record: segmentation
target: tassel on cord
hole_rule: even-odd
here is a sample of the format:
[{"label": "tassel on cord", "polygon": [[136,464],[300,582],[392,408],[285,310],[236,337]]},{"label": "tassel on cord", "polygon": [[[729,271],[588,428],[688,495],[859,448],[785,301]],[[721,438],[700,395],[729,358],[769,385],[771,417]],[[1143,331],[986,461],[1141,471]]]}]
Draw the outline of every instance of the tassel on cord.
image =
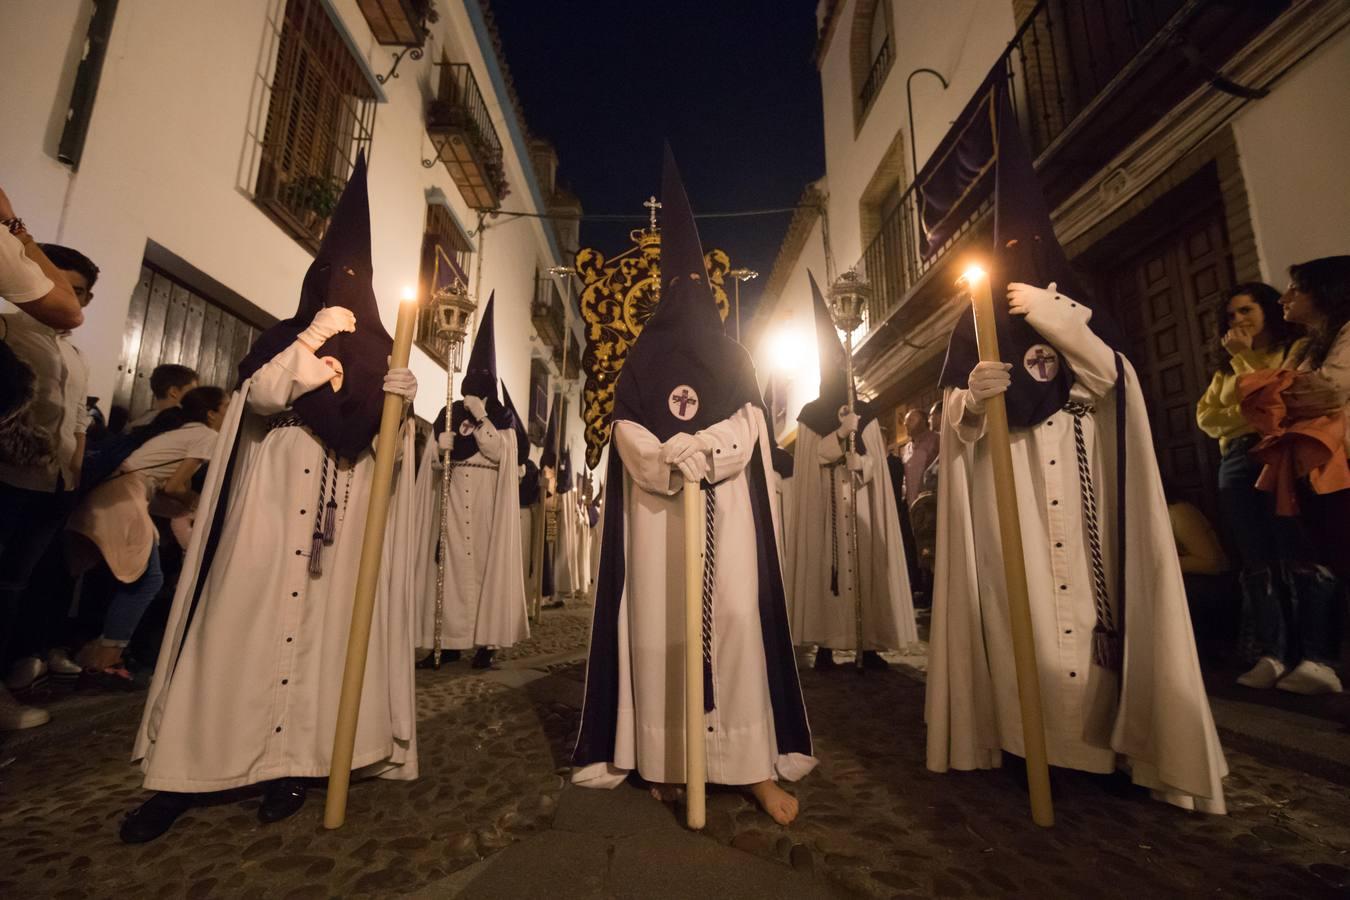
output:
[{"label": "tassel on cord", "polygon": [[831,525],[831,567],[830,588],[832,596],[839,597],[838,560],[839,550],[837,505],[838,499],[833,480],[833,473],[831,473],[830,507]]},{"label": "tassel on cord", "polygon": [[[317,577],[322,574],[322,550],[325,545],[331,545],[332,510],[326,508],[325,495],[328,494],[330,469],[329,458],[325,454],[321,475],[319,496],[317,501],[314,531],[312,537],[308,570],[311,576]],[[332,475],[336,478],[335,470]]]},{"label": "tassel on cord", "polygon": [[1112,631],[1107,631],[1099,626],[1092,631],[1091,652],[1091,657],[1094,664],[1110,671],[1121,671],[1123,660],[1123,643],[1118,632]]}]

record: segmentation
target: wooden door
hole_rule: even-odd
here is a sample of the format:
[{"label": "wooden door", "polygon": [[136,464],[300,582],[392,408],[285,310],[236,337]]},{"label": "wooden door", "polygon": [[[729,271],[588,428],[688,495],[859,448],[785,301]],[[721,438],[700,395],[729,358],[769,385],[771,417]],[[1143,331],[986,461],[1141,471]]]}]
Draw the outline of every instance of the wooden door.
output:
[{"label": "wooden door", "polygon": [[1225,291],[1233,284],[1232,265],[1221,210],[1215,209],[1195,217],[1125,261],[1107,275],[1106,286],[1113,307],[1130,341],[1129,353],[1147,403],[1153,441],[1162,475],[1179,495],[1194,502],[1212,516],[1216,513],[1217,444],[1199,431],[1195,423],[1195,405],[1211,379],[1209,346],[1216,332],[1219,308]]},{"label": "wooden door", "polygon": [[238,363],[260,330],[253,324],[207,299],[149,264],[142,266],[140,277],[133,293],[123,338],[123,349],[112,404],[127,408],[133,419],[152,405],[150,374],[160,364],[174,363],[192,367],[198,372],[200,384],[233,389]]}]

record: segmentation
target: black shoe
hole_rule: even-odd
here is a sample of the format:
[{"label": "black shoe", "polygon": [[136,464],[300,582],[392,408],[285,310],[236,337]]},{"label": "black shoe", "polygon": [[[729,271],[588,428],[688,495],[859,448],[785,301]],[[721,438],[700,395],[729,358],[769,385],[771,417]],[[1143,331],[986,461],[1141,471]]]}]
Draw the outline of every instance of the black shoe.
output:
[{"label": "black shoe", "polygon": [[195,804],[195,795],[186,793],[158,792],[139,807],[127,815],[120,826],[119,835],[122,842],[130,844],[146,843],[162,835],[171,828],[179,816]]},{"label": "black shoe", "polygon": [[[433,651],[414,665],[416,669],[433,669],[437,668],[435,661],[435,655]],[[458,662],[461,657],[461,652],[457,650],[443,650],[441,654],[441,664]]]},{"label": "black shoe", "polygon": [[305,783],[298,778],[281,778],[266,784],[258,814],[259,820],[265,824],[277,823],[293,815],[301,809],[305,802],[307,790]]},{"label": "black shoe", "polygon": [[879,651],[864,651],[862,659],[862,668],[866,670],[879,671],[884,671],[890,669],[890,664],[880,656]]},{"label": "black shoe", "polygon": [[495,650],[487,647],[479,647],[470,666],[475,669],[489,669],[493,668],[493,658],[495,654]]},{"label": "black shoe", "polygon": [[556,598],[547,602],[543,603],[541,608],[547,610],[552,610],[564,608],[566,604],[564,600],[560,598]]},{"label": "black shoe", "polygon": [[814,665],[815,670],[820,671],[834,670],[837,666],[833,658],[833,653],[831,648],[819,647],[816,653]]}]

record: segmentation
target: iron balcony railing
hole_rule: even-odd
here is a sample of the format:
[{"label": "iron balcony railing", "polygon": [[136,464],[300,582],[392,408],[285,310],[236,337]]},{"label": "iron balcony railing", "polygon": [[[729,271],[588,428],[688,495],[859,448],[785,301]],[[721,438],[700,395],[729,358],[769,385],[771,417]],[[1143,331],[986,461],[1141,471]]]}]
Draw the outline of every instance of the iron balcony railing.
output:
[{"label": "iron balcony railing", "polygon": [[859,110],[860,114],[866,113],[878,93],[893,62],[893,56],[889,34],[884,40],[871,66],[868,76],[863,85],[859,94]]},{"label": "iron balcony railing", "polygon": [[446,165],[470,206],[477,209],[495,208],[506,193],[506,184],[502,144],[470,66],[465,63],[442,62],[438,94],[428,105],[426,116],[427,129],[442,163]]},{"label": "iron balcony railing", "polygon": [[[1010,98],[1034,159],[1047,154],[1077,119],[1187,2],[1182,0],[1041,0],[1016,32],[1000,59],[1010,81]],[[861,334],[865,335],[902,303],[909,292],[988,211],[992,200],[975,210],[944,245],[925,255],[918,216],[916,186],[911,183],[872,239],[856,266],[873,284],[872,299],[865,314]]]}]

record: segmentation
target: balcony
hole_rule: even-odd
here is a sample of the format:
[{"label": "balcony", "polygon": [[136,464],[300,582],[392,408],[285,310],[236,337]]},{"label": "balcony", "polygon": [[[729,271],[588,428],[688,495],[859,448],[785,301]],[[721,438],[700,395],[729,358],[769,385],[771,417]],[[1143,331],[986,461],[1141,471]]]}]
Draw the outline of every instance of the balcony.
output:
[{"label": "balcony", "polygon": [[507,192],[501,143],[471,69],[467,64],[442,62],[437,96],[428,103],[426,114],[426,129],[436,153],[435,159],[423,161],[428,167],[438,161],[444,165],[470,207],[479,210],[497,209]]},{"label": "balcony", "polygon": [[389,46],[422,47],[426,36],[426,22],[435,20],[432,0],[357,0],[357,5],[368,24],[373,35],[380,44]]},{"label": "balcony", "polygon": [[[998,62],[1010,79],[1014,111],[1032,152],[1042,187],[1053,209],[1188,95],[1216,77],[1217,70],[1289,6],[1288,0],[1257,0],[1237,4],[1208,0],[1140,0],[1128,4],[1110,0],[1040,0],[1018,29]],[[945,267],[952,249],[989,230],[992,196],[975,206],[941,247],[925,248],[919,223],[915,184],[911,184],[871,241],[856,267],[870,279],[874,292],[861,329],[856,361],[864,369],[896,346],[909,327],[923,319],[950,290],[950,278],[937,286],[932,276]]]},{"label": "balcony", "polygon": [[[565,328],[564,321],[564,301],[553,278],[541,272],[536,277],[536,293],[531,305],[532,323],[541,340],[548,344],[552,350],[552,359],[557,369],[562,370]],[[580,371],[580,349],[573,335],[566,334],[568,342],[566,371],[564,377],[569,379],[576,378]]]}]

